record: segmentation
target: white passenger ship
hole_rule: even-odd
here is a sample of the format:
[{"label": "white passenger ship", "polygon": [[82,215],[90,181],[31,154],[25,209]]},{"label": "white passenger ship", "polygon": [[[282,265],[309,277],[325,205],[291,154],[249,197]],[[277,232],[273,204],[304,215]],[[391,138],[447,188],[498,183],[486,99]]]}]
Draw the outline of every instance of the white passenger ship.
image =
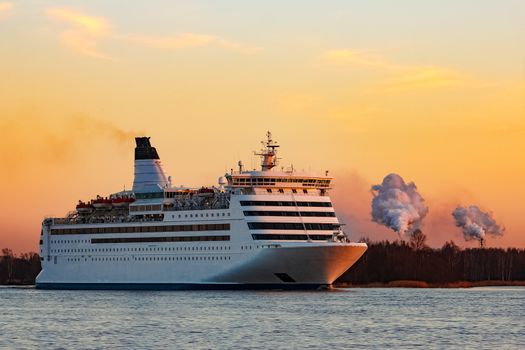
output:
[{"label": "white passenger ship", "polygon": [[136,137],[135,160],[135,176],[132,190],[120,192],[86,202],[79,202],[75,210],[63,218],[46,218],[42,225],[40,247],[42,270],[35,281],[38,288],[80,289],[179,289],[294,288],[303,289],[329,286],[358,260],[367,249],[365,243],[350,243],[342,230],[328,195],[332,181],[327,172],[322,176],[290,170],[275,171],[277,144],[268,133],[262,149],[258,154],[262,159],[261,170],[246,171],[239,161],[239,169],[219,178],[217,186],[197,188],[175,187],[164,173],[158,154],[147,137]]}]

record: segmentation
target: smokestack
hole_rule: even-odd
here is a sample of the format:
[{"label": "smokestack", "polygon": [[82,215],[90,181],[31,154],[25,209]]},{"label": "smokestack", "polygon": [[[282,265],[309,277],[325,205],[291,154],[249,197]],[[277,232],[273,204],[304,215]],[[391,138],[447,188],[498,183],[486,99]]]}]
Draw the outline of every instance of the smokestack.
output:
[{"label": "smokestack", "polygon": [[411,236],[415,231],[421,227],[422,221],[428,212],[428,208],[424,204],[424,200],[421,195],[417,192],[417,186],[412,182],[406,184],[402,177],[397,174],[392,173],[385,177],[381,185],[374,185],[371,190],[373,195],[372,206],[372,221],[384,225],[398,233],[401,238],[405,236]]},{"label": "smokestack", "polygon": [[503,226],[498,225],[490,212],[482,212],[479,207],[471,204],[469,207],[458,206],[452,213],[453,218],[454,216],[456,226],[462,229],[465,241],[478,240],[482,249],[485,245],[486,235],[497,236],[502,236],[505,229]]},{"label": "smokestack", "polygon": [[150,145],[149,137],[135,137],[136,142],[134,168],[134,173],[133,192],[159,192],[170,183],[163,170],[159,156],[155,148]]}]

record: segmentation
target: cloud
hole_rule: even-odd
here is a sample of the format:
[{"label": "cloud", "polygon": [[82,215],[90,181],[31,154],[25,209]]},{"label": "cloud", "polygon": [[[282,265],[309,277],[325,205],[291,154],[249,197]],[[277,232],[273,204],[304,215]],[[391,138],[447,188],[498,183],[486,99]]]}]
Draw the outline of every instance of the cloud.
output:
[{"label": "cloud", "polygon": [[10,16],[12,13],[12,9],[14,8],[14,4],[9,2],[0,2],[0,19]]},{"label": "cloud", "polygon": [[170,36],[155,36],[139,34],[132,34],[120,35],[119,38],[130,43],[142,46],[166,50],[176,50],[190,48],[201,47],[213,45],[247,54],[255,53],[261,50],[261,48],[240,43],[222,38],[214,35],[194,33],[183,33]]},{"label": "cloud", "polygon": [[449,69],[437,67],[413,67],[399,74],[396,74],[386,80],[377,86],[377,90],[391,92],[398,91],[417,90],[435,88],[441,88],[462,85],[467,79],[458,72]]},{"label": "cloud", "polygon": [[69,24],[70,26],[60,34],[61,41],[72,50],[80,54],[101,59],[113,60],[113,58],[99,50],[98,45],[101,40],[107,39],[111,38],[112,34],[110,23],[105,18],[90,16],[72,9],[62,8],[52,8],[47,10],[47,15],[52,19]]},{"label": "cloud", "polygon": [[69,23],[79,30],[98,36],[102,36],[106,35],[110,33],[110,26],[107,20],[101,17],[96,17],[83,14],[75,10],[64,8],[52,8],[47,10],[47,14],[51,17],[61,21],[67,22]]},{"label": "cloud", "polygon": [[107,54],[103,53],[99,48],[99,42],[111,40],[121,42],[143,47],[147,47],[165,50],[176,50],[200,47],[215,46],[245,54],[252,54],[261,50],[261,48],[241,43],[214,35],[199,33],[184,33],[167,36],[138,34],[132,33],[119,33],[114,31],[109,21],[105,18],[88,15],[73,9],[63,8],[51,8],[46,11],[49,18],[70,25],[60,35],[61,40],[64,44],[77,53],[95,58],[111,60],[117,60]]},{"label": "cloud", "polygon": [[357,49],[336,49],[325,52],[321,57],[321,62],[326,65],[330,65],[373,69],[384,73],[387,77],[381,82],[368,90],[374,92],[390,92],[429,89],[432,88],[442,88],[461,85],[465,83],[468,79],[462,74],[452,69],[435,66],[430,66],[399,64],[391,61],[380,55],[369,51]]}]

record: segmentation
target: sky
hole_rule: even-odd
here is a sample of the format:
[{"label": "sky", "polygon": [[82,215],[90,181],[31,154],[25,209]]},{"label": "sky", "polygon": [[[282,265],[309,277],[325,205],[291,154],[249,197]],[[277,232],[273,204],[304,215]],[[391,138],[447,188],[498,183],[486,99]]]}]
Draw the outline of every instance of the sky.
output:
[{"label": "sky", "polygon": [[479,205],[507,229],[502,237],[487,239],[487,246],[525,248],[525,155],[525,2],[521,0],[462,0],[282,1],[159,1],[138,2],[97,0],[87,1],[0,1],[0,193],[0,248],[9,247],[16,252],[37,251],[41,220],[46,216],[61,216],[74,209],[76,202],[132,187],[134,135],[149,135],[174,183],[191,186],[212,185],[241,158],[249,167],[258,164],[252,153],[269,129],[280,144],[281,165],[321,172],[328,170],[335,178],[333,196],[336,210],[352,239],[396,240],[395,232],[370,221],[371,187],[393,171],[409,182],[414,182],[430,210],[422,226],[430,245],[437,248],[450,239],[465,247],[477,245],[463,240],[461,231],[455,226],[450,212],[458,205]]}]

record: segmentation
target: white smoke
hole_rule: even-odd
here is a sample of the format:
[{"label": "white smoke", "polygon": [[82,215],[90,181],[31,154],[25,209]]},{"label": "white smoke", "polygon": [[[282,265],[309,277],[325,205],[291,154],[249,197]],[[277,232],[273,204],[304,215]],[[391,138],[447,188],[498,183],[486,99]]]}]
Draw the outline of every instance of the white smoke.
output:
[{"label": "white smoke", "polygon": [[417,187],[413,182],[405,183],[402,177],[393,173],[385,177],[381,185],[374,185],[371,190],[374,197],[372,201],[372,221],[382,224],[390,228],[399,234],[403,238],[406,236],[411,236],[414,231],[421,227],[422,221],[428,212],[428,208],[424,204],[424,200],[417,191]]},{"label": "white smoke", "polygon": [[497,224],[491,213],[481,211],[479,207],[472,205],[468,207],[458,206],[452,213],[453,218],[454,216],[456,226],[461,228],[466,241],[473,240],[477,240],[481,241],[485,239],[486,234],[494,236],[501,236],[504,232],[504,227]]}]

